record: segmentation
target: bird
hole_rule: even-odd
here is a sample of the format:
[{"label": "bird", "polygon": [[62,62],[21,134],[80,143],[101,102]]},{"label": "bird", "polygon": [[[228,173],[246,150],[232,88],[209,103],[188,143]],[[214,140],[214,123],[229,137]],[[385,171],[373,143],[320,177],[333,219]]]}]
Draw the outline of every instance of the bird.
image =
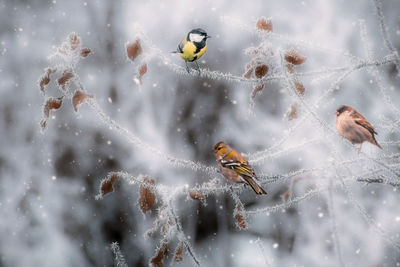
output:
[{"label": "bird", "polygon": [[253,190],[257,195],[267,194],[267,192],[258,184],[256,175],[251,167],[248,163],[246,159],[238,152],[232,149],[230,146],[223,142],[218,142],[214,147],[214,153],[216,157],[218,165],[222,174],[223,174],[225,178],[231,181],[239,183],[247,183]]},{"label": "bird", "polygon": [[207,35],[206,31],[200,28],[196,28],[187,33],[187,34],[179,44],[176,51],[173,51],[173,53],[179,53],[181,57],[185,60],[186,68],[187,72],[190,73],[190,70],[186,62],[195,62],[197,67],[198,75],[200,75],[200,69],[197,60],[206,52],[207,48],[206,42],[208,38],[212,37]]},{"label": "bird", "polygon": [[383,149],[376,140],[375,137],[376,132],[374,127],[365,119],[365,117],[358,112],[353,108],[349,106],[343,105],[336,109],[336,128],[339,134],[349,141],[353,144],[361,144],[358,150],[358,154],[360,152],[363,142],[367,141],[375,145],[381,149]]}]

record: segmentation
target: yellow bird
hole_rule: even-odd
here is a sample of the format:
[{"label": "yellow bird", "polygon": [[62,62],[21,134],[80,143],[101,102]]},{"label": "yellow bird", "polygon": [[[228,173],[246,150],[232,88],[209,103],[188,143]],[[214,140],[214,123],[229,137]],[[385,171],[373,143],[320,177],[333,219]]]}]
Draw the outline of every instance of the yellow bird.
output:
[{"label": "yellow bird", "polygon": [[258,184],[256,175],[247,161],[240,153],[236,151],[231,148],[227,144],[223,142],[218,142],[214,147],[214,153],[217,159],[218,164],[221,171],[225,178],[231,181],[245,183],[249,184],[255,193],[260,195],[263,194],[267,194],[265,190]]},{"label": "yellow bird", "polygon": [[195,62],[197,67],[198,74],[200,75],[200,69],[197,60],[205,53],[207,49],[206,40],[211,37],[201,28],[197,28],[190,31],[180,43],[178,46],[177,51],[174,51],[174,53],[179,53],[181,57],[185,60],[186,68],[187,72],[190,73],[190,70],[186,62]]}]

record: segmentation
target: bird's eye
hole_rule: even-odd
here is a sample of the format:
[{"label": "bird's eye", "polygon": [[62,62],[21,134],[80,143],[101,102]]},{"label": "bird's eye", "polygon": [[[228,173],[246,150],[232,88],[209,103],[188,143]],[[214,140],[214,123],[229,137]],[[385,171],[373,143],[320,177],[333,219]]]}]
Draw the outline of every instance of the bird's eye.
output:
[{"label": "bird's eye", "polygon": [[216,148],[218,149],[216,150],[221,150],[223,148],[220,146]]}]

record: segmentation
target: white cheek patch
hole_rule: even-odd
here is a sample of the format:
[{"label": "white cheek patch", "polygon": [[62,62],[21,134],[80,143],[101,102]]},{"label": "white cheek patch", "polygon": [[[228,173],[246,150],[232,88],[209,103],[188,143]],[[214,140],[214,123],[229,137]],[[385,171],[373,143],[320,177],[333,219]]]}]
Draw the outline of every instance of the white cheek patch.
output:
[{"label": "white cheek patch", "polygon": [[205,36],[195,33],[190,33],[189,36],[189,40],[193,42],[201,42],[205,37]]}]

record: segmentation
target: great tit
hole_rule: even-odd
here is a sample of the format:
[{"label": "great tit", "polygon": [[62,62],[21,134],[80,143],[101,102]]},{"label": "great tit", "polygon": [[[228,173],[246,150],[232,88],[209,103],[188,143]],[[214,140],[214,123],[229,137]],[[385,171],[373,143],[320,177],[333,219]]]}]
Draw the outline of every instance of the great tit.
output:
[{"label": "great tit", "polygon": [[178,46],[177,51],[173,51],[176,53],[179,53],[181,57],[185,60],[186,68],[187,72],[190,73],[190,70],[186,62],[195,62],[197,67],[198,74],[200,75],[200,69],[198,64],[196,60],[197,60],[205,53],[207,49],[206,40],[211,37],[201,28],[197,28],[190,31],[183,39]]}]

